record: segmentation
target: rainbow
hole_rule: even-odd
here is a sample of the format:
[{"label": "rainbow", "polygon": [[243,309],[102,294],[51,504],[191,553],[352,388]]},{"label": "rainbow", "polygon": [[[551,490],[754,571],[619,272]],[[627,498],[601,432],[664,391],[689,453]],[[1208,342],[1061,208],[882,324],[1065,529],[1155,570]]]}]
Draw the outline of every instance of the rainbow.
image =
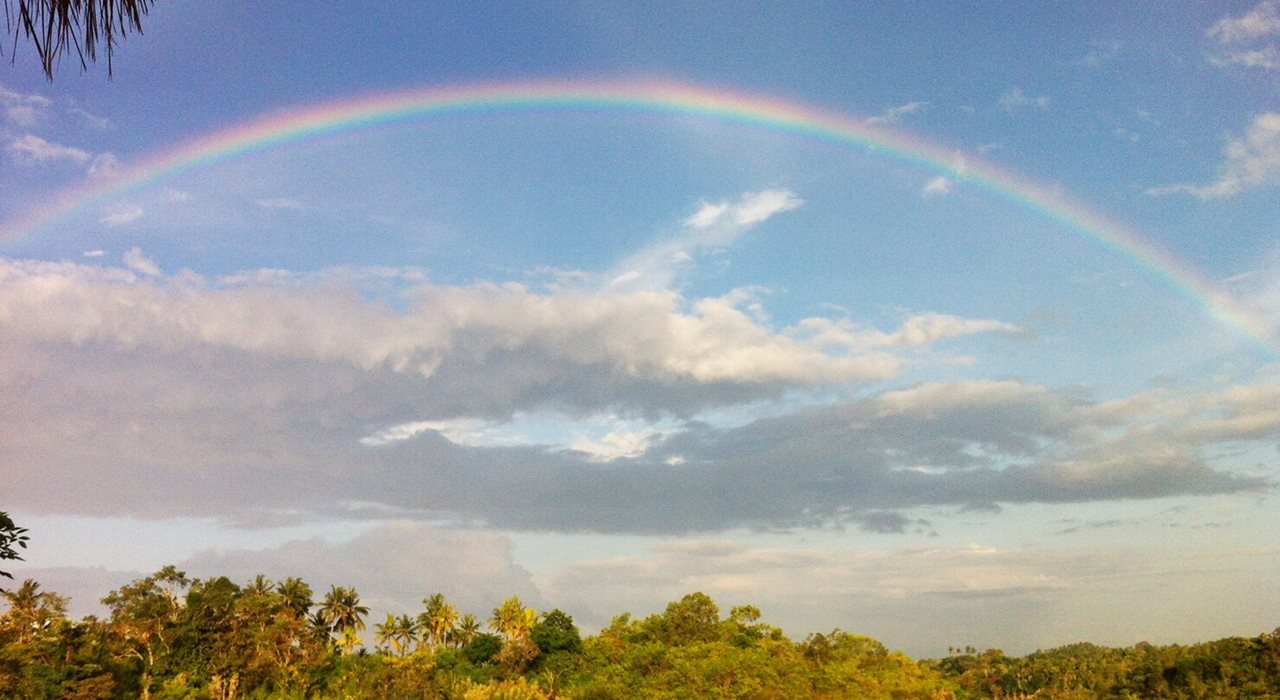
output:
[{"label": "rainbow", "polygon": [[1267,320],[1245,307],[1198,271],[1119,224],[1060,192],[974,157],[957,164],[955,150],[861,119],[773,97],[674,82],[609,82],[547,81],[487,84],[407,90],[281,111],[206,135],[145,157],[106,182],[92,182],[62,191],[23,216],[0,224],[0,242],[31,236],[76,211],[184,172],[285,144],[388,123],[451,114],[567,108],[649,112],[702,117],[774,130],[874,151],[978,187],[1056,223],[1116,254],[1159,280],[1233,330],[1256,343],[1274,359],[1280,359],[1280,338]]}]

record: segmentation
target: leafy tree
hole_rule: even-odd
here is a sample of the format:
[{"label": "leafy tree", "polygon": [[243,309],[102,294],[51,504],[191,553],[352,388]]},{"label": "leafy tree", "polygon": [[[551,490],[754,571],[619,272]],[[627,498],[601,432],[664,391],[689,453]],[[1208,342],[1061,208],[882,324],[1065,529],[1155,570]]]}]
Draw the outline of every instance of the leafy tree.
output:
[{"label": "leafy tree", "polygon": [[541,619],[532,627],[530,637],[541,653],[547,655],[558,652],[564,652],[577,654],[582,652],[582,640],[578,629],[570,616],[557,608],[542,615]]},{"label": "leafy tree", "polygon": [[503,641],[500,636],[486,633],[479,633],[462,648],[462,655],[473,665],[479,665],[488,663],[494,659],[503,647]]},{"label": "leafy tree", "polygon": [[112,70],[112,58],[116,43],[132,32],[142,33],[142,17],[149,12],[155,0],[18,0],[16,9],[11,0],[4,0],[7,29],[13,31],[15,51],[19,36],[24,35],[33,43],[47,77],[51,80],[61,56],[74,50],[79,59],[82,70],[87,70],[88,62],[97,60],[99,44],[105,44],[109,75]]},{"label": "leafy tree", "polygon": [[141,663],[140,694],[144,700],[150,699],[152,683],[158,660],[168,654],[174,630],[173,626],[183,606],[178,593],[192,583],[185,573],[167,565],[156,573],[143,579],[137,580],[107,595],[101,602],[111,610],[109,626],[113,634],[121,643],[126,654],[137,659]]},{"label": "leafy tree", "polygon": [[[18,527],[6,512],[0,512],[0,560],[19,560],[23,559],[14,547],[25,549],[29,538],[26,534],[27,529]],[[0,576],[11,579],[13,578],[9,572],[0,570]]]}]

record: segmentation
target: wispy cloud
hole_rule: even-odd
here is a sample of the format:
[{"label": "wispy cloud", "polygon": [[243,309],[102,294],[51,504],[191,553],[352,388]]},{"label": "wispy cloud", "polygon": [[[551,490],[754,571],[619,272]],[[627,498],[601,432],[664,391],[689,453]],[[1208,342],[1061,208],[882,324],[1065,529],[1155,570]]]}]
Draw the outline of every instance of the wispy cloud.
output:
[{"label": "wispy cloud", "polygon": [[1047,109],[1051,101],[1048,96],[1027,96],[1019,87],[1013,87],[1002,94],[997,101],[998,106],[1009,111],[1014,111],[1027,108]]},{"label": "wispy cloud", "polygon": [[953,184],[951,180],[944,176],[935,176],[926,182],[921,191],[922,196],[926,198],[933,198],[945,196],[950,194],[952,190]]},{"label": "wispy cloud", "polygon": [[1280,111],[1257,115],[1243,137],[1231,140],[1225,150],[1226,160],[1220,168],[1218,180],[1206,185],[1184,183],[1148,188],[1146,194],[1156,196],[1178,193],[1186,193],[1202,199],[1208,199],[1232,196],[1248,190],[1271,186],[1280,182]]},{"label": "wispy cloud", "polygon": [[[1280,70],[1280,47],[1273,43],[1259,43],[1267,37],[1280,35],[1280,3],[1275,0],[1264,0],[1244,15],[1224,17],[1207,30],[1206,35],[1223,47],[1230,47],[1209,56],[1208,60],[1216,66],[1225,67],[1234,65],[1269,70]],[[1254,43],[1250,48],[1240,45]]]},{"label": "wispy cloud", "polygon": [[661,290],[670,288],[678,272],[694,262],[695,255],[727,247],[747,231],[778,214],[798,208],[804,201],[791,191],[779,189],[744,193],[737,202],[724,201],[704,204],[683,222],[680,236],[657,243],[627,257],[608,274],[609,288],[616,290]]},{"label": "wispy cloud", "polygon": [[906,116],[920,112],[927,108],[931,103],[927,101],[913,101],[894,107],[888,108],[879,115],[871,117],[866,120],[868,123],[875,124],[895,123]]},{"label": "wispy cloud", "polygon": [[1280,3],[1275,0],[1264,0],[1244,15],[1222,18],[1206,31],[1206,35],[1223,43],[1235,43],[1253,40],[1269,35],[1280,34]]},{"label": "wispy cloud", "polygon": [[49,99],[39,95],[19,93],[0,85],[0,107],[7,121],[20,127],[31,127],[36,125],[45,118],[52,103]]},{"label": "wispy cloud", "polygon": [[88,163],[92,156],[88,151],[78,148],[53,143],[33,134],[27,134],[21,137],[11,138],[5,149],[22,160],[37,163],[44,163],[60,161],[69,161],[77,163]]},{"label": "wispy cloud", "polygon": [[1271,70],[1280,69],[1280,48],[1274,45],[1269,45],[1259,49],[1228,52],[1224,54],[1213,55],[1209,57],[1210,62],[1215,65],[1221,67],[1232,65],[1239,65],[1251,68],[1261,68]]},{"label": "wispy cloud", "polygon": [[108,152],[99,154],[90,161],[88,169],[88,175],[95,178],[108,179],[112,178],[119,174],[121,167],[120,160],[113,154]]},{"label": "wispy cloud", "polygon": [[123,262],[129,269],[147,276],[155,277],[162,274],[160,267],[151,259],[144,254],[141,249],[137,247],[133,247],[125,253],[122,257]]},{"label": "wispy cloud", "polygon": [[74,104],[67,108],[67,113],[74,117],[87,126],[97,131],[106,131],[111,129],[114,125],[110,119],[92,113]]},{"label": "wispy cloud", "polygon": [[119,226],[135,222],[141,219],[144,215],[144,210],[140,207],[135,206],[125,209],[119,209],[105,215],[99,219],[100,222],[109,226]]},{"label": "wispy cloud", "polygon": [[1091,69],[1095,69],[1100,67],[1105,64],[1110,62],[1119,54],[1123,47],[1123,43],[1116,41],[1112,41],[1094,47],[1085,54],[1073,62],[1076,65]]}]

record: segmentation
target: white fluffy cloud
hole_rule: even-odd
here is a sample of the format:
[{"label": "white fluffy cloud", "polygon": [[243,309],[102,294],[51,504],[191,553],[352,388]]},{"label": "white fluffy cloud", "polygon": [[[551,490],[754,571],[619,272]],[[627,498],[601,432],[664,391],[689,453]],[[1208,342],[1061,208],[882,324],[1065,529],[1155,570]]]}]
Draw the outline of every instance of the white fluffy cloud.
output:
[{"label": "white fluffy cloud", "polygon": [[1230,141],[1225,150],[1225,161],[1221,167],[1218,179],[1208,185],[1178,184],[1147,189],[1147,194],[1156,196],[1182,192],[1204,199],[1218,198],[1236,195],[1248,190],[1271,186],[1280,183],[1280,112],[1270,112],[1255,116],[1244,136]]},{"label": "white fluffy cloud", "polygon": [[[603,401],[628,403],[626,387],[694,392],[700,384],[712,392],[735,386],[763,397],[782,387],[884,379],[896,375],[902,360],[875,348],[924,346],[946,337],[1013,328],[1000,322],[927,315],[911,319],[900,329],[886,333],[866,328],[837,352],[829,351],[842,322],[824,321],[832,332],[807,334],[772,329],[756,310],[743,309],[741,295],[688,300],[673,292],[597,293],[538,293],[518,285],[437,286],[424,283],[407,293],[409,308],[401,313],[359,297],[352,287],[331,283],[311,284],[284,276],[251,276],[215,284],[187,274],[169,278],[136,247],[125,254],[125,264],[142,279],[119,270],[62,263],[6,261],[0,267],[0,311],[11,339],[104,343],[111,346],[170,348],[223,348],[272,358],[345,363],[366,370],[384,367],[471,393],[485,387],[508,403],[527,390],[554,396],[570,374],[599,377],[612,385]],[[116,218],[125,222],[141,215],[135,209]]]}]

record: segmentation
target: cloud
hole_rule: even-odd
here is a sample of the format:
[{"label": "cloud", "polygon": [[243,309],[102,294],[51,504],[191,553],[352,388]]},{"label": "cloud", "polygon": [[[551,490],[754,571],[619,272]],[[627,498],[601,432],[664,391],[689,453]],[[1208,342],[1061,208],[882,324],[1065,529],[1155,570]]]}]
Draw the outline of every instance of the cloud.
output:
[{"label": "cloud", "polygon": [[161,275],[162,271],[156,263],[145,255],[139,247],[133,247],[122,256],[122,260],[129,269],[144,275],[153,277]]},{"label": "cloud", "polygon": [[1257,41],[1269,36],[1280,35],[1280,3],[1275,0],[1264,0],[1246,14],[1236,17],[1224,17],[1207,30],[1206,35],[1215,40],[1220,46],[1232,48],[1208,56],[1209,63],[1221,67],[1239,65],[1249,68],[1261,68],[1265,70],[1280,70],[1280,47],[1272,43],[1243,47],[1239,45]]},{"label": "cloud", "polygon": [[121,167],[119,160],[114,154],[108,152],[95,155],[90,162],[87,174],[91,177],[108,179],[114,177],[119,174]]},{"label": "cloud", "polygon": [[710,243],[718,244],[730,242],[721,238],[727,235],[731,238],[736,236],[742,228],[760,223],[779,213],[794,209],[802,205],[803,201],[792,192],[785,190],[767,190],[753,193],[744,193],[737,203],[722,202],[714,204],[705,204],[684,222],[686,227],[710,233],[706,234]]},{"label": "cloud", "polygon": [[140,207],[134,207],[117,210],[105,215],[99,219],[100,222],[109,226],[119,226],[135,222],[142,218],[144,214],[144,210]]},{"label": "cloud", "polygon": [[626,431],[610,432],[597,441],[592,440],[584,436],[579,436],[569,447],[573,450],[587,455],[590,461],[601,462],[610,462],[620,459],[632,459],[644,454],[662,433],[658,431]]},{"label": "cloud", "polygon": [[[1066,393],[1014,380],[922,384],[723,428],[679,416],[685,407],[724,405],[768,396],[785,383],[760,386],[752,378],[842,380],[842,366],[823,354],[762,365],[750,357],[754,334],[732,342],[709,316],[683,315],[653,297],[552,299],[518,290],[422,289],[423,308],[396,313],[330,287],[261,286],[223,288],[186,277],[140,276],[133,270],[52,263],[5,263],[0,272],[0,383],[28,390],[0,393],[4,438],[0,443],[0,489],[35,512],[246,518],[330,518],[354,501],[376,505],[369,518],[411,512],[517,529],[649,533],[840,524],[884,530],[922,526],[902,511],[921,506],[1091,501],[1257,491],[1270,481],[1213,467],[1201,451],[1227,441],[1280,439],[1266,384],[1182,400],[1149,394],[1125,403],[1090,403]],[[489,440],[513,410],[674,412],[679,430],[615,429],[574,449]],[[704,370],[669,361],[680,333],[667,337],[646,316],[654,314],[694,334],[683,357],[721,356]],[[928,336],[949,325],[922,323]],[[896,342],[919,342],[895,330]]]},{"label": "cloud", "polygon": [[386,370],[432,386],[431,392],[451,408],[422,420],[509,415],[509,411],[546,404],[592,410],[618,404],[629,409],[710,405],[771,396],[784,389],[834,382],[875,380],[893,376],[902,362],[886,352],[826,352],[820,344],[772,329],[735,296],[686,300],[674,292],[598,293],[535,293],[519,285],[452,287],[422,284],[405,293],[410,307],[401,313],[362,298],[355,283],[324,280],[312,284],[284,273],[245,276],[214,283],[180,278],[140,281],[95,267],[10,261],[1,266],[9,279],[4,294],[12,304],[33,304],[19,315],[33,324],[27,328],[52,340],[90,339],[100,343],[235,351],[272,359],[346,363],[362,371]]},{"label": "cloud", "polygon": [[491,531],[441,528],[410,521],[393,521],[365,532],[345,542],[330,542],[320,538],[292,542],[265,550],[206,551],[180,563],[179,568],[195,576],[226,575],[237,581],[246,581],[261,573],[277,581],[290,576],[300,577],[311,585],[319,598],[330,585],[355,587],[363,603],[371,608],[369,620],[382,619],[387,612],[413,615],[422,610],[422,600],[436,591],[444,594],[455,606],[482,619],[505,598],[516,594],[528,605],[545,610],[546,600],[532,581],[529,572],[514,563],[514,545],[508,537]]},{"label": "cloud", "polygon": [[897,123],[902,117],[917,113],[927,108],[931,104],[926,101],[913,101],[894,107],[888,108],[879,115],[868,118],[866,122],[873,124]]},{"label": "cloud", "polygon": [[1096,69],[1103,65],[1112,61],[1120,52],[1123,48],[1123,43],[1116,41],[1112,41],[1105,44],[1098,45],[1091,49],[1083,56],[1073,62],[1076,65],[1091,69]]},{"label": "cloud", "polygon": [[67,108],[67,113],[77,118],[85,125],[97,131],[106,131],[111,129],[115,126],[110,119],[92,113],[76,105],[73,105]]},{"label": "cloud", "polygon": [[44,163],[62,161],[71,161],[77,163],[88,163],[92,154],[82,149],[52,143],[32,134],[27,134],[19,138],[11,138],[5,149],[10,153],[25,161],[37,163]]},{"label": "cloud", "polygon": [[91,250],[83,252],[83,257],[90,258],[100,258],[105,256],[105,251],[98,249]]},{"label": "cloud", "polygon": [[39,95],[17,93],[0,85],[0,108],[3,112],[7,121],[21,127],[29,127],[34,126],[44,119],[52,103],[49,99]]},{"label": "cloud", "polygon": [[1031,107],[1043,110],[1048,108],[1051,99],[1046,96],[1027,96],[1018,86],[1008,90],[1001,95],[996,103],[1002,108],[1011,111]]},{"label": "cloud", "polygon": [[803,206],[803,200],[791,191],[782,189],[743,193],[737,202],[704,203],[697,211],[682,222],[682,235],[650,246],[626,258],[607,274],[610,289],[619,290],[658,290],[670,288],[678,271],[694,262],[694,254],[716,250],[729,246],[747,231],[778,214]]},{"label": "cloud", "polygon": [[1264,0],[1246,14],[1236,17],[1224,17],[1207,30],[1206,35],[1222,43],[1235,43],[1254,40],[1269,35],[1280,34],[1280,3],[1275,0]]},{"label": "cloud", "polygon": [[[390,613],[414,615],[422,610],[422,600],[433,592],[443,593],[451,603],[483,620],[505,598],[518,594],[525,603],[544,610],[548,604],[528,572],[514,562],[514,546],[509,537],[487,530],[442,528],[411,521],[389,521],[339,542],[321,538],[295,540],[270,548],[207,550],[173,564],[195,578],[223,576],[242,584],[261,574],[277,582],[289,577],[303,578],[312,588],[318,601],[331,586],[355,587],[364,605],[370,606],[370,624]],[[105,610],[97,601],[112,590],[153,572],[149,571],[113,571],[92,567],[34,568],[26,565],[15,569],[16,576],[37,578],[45,589],[71,596],[72,615],[104,614]]]},{"label": "cloud", "polygon": [[[242,518],[327,518],[354,502],[370,504],[370,518],[416,513],[516,529],[642,533],[710,532],[733,528],[846,524],[875,531],[945,528],[946,523],[919,523],[912,507],[1075,502],[1250,492],[1271,488],[1272,478],[1214,466],[1214,447],[1280,440],[1280,389],[1265,383],[1191,396],[1150,393],[1115,401],[1091,402],[1074,393],[1015,380],[940,382],[872,391],[865,383],[893,377],[905,361],[895,354],[971,333],[1017,331],[997,321],[921,313],[886,331],[837,320],[779,331],[741,308],[744,295],[687,300],[672,292],[619,294],[534,293],[518,285],[450,287],[417,282],[395,308],[363,297],[355,271],[310,277],[279,271],[220,283],[186,272],[168,277],[136,247],[125,254],[126,267],[0,260],[0,385],[25,388],[0,394],[2,491],[34,512]],[[707,419],[723,408],[774,400],[809,387],[830,393],[832,404],[790,407],[768,417],[723,426]],[[605,414],[622,418],[562,437],[512,427],[517,414],[582,420]],[[866,389],[855,398],[841,388],[861,382]]]},{"label": "cloud", "polygon": [[928,198],[939,197],[949,195],[952,190],[953,184],[951,180],[944,176],[937,176],[930,179],[922,188],[921,193],[923,197]]},{"label": "cloud", "polygon": [[890,332],[860,327],[846,320],[834,320],[826,318],[809,318],[801,320],[794,332],[820,345],[835,345],[856,349],[866,349],[890,347],[907,348],[920,348],[932,345],[942,340],[980,333],[994,332],[1015,334],[1025,332],[1020,326],[995,320],[983,319],[970,319],[942,314],[931,313],[916,315],[905,319],[899,328]]},{"label": "cloud", "polygon": [[1259,49],[1229,52],[1225,54],[1210,56],[1209,60],[1213,64],[1220,67],[1232,65],[1240,65],[1251,68],[1261,68],[1269,70],[1280,69],[1280,50],[1274,45],[1269,45]]},{"label": "cloud", "polygon": [[1221,165],[1218,180],[1207,185],[1179,184],[1148,188],[1146,194],[1156,196],[1178,193],[1186,193],[1202,199],[1208,199],[1233,196],[1249,190],[1280,184],[1280,111],[1256,115],[1244,136],[1230,141],[1225,150],[1226,161]]}]

